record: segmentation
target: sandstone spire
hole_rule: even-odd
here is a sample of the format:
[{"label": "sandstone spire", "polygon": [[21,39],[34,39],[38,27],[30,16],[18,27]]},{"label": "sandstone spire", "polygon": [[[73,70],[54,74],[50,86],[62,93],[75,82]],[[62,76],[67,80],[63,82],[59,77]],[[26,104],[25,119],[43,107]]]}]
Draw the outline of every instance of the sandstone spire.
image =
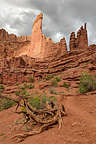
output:
[{"label": "sandstone spire", "polygon": [[70,50],[74,49],[75,47],[76,49],[75,38],[75,32],[72,32],[70,36],[70,45],[69,43],[70,47]]},{"label": "sandstone spire", "polygon": [[75,33],[73,32],[71,33],[70,40],[70,50],[72,50],[76,48],[83,49],[88,47],[88,42],[87,29],[87,25],[85,22],[84,27],[82,25],[81,27],[78,31],[77,34],[77,38],[75,37]]},{"label": "sandstone spire", "polygon": [[42,24],[43,14],[41,13],[36,17],[36,21],[35,19],[32,29],[32,33],[31,44],[31,48],[29,49],[29,53],[32,57],[37,58],[35,57],[39,57],[40,54],[43,49],[41,47],[42,42],[44,42],[44,35],[42,33]]},{"label": "sandstone spire", "polygon": [[42,24],[43,14],[41,12],[36,18],[33,24],[32,31],[33,33],[34,29],[39,28],[37,29],[42,31]]},{"label": "sandstone spire", "polygon": [[32,33],[30,45],[24,48],[23,47],[23,52],[19,54],[22,55],[22,54],[24,55],[31,56],[29,57],[36,58],[42,58],[42,59],[51,57],[51,56],[53,57],[57,55],[61,55],[60,56],[64,54],[67,50],[66,41],[64,37],[60,42],[56,43],[54,43],[51,39],[51,38],[45,36],[42,32],[42,25],[43,15],[41,12],[36,18],[33,24],[32,29]]}]

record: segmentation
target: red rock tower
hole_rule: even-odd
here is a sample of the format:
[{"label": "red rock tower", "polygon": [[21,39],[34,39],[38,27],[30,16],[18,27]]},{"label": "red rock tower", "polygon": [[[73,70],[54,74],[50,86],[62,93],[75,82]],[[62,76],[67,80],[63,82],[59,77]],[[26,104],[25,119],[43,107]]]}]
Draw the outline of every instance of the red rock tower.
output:
[{"label": "red rock tower", "polygon": [[41,58],[45,57],[45,53],[46,49],[45,46],[48,41],[48,40],[42,32],[42,23],[43,15],[41,12],[36,18],[33,25],[32,30],[31,44],[29,48],[28,49],[27,55],[34,58]]},{"label": "red rock tower", "polygon": [[57,55],[61,56],[62,55],[63,55],[65,51],[67,51],[66,41],[64,37],[60,42],[56,43],[54,43],[51,39],[51,38],[45,36],[42,32],[42,23],[43,15],[41,12],[36,18],[33,24],[32,29],[32,33],[31,40],[30,44],[26,47],[22,48],[22,52],[21,50],[19,54],[18,54],[19,56],[24,55],[31,56],[29,57],[36,58],[40,58],[42,59],[56,56]]},{"label": "red rock tower", "polygon": [[73,32],[71,33],[70,40],[70,50],[73,50],[79,48],[80,49],[84,49],[88,47],[88,40],[87,31],[86,27],[87,27],[85,22],[84,28],[82,25],[81,27],[78,31],[77,34],[77,38],[75,37],[75,33]]},{"label": "red rock tower", "polygon": [[42,32],[42,23],[43,15],[41,12],[36,18],[33,25],[32,30],[31,44],[29,48],[28,47],[27,55],[34,58],[44,58],[52,56],[55,54],[56,54],[57,51],[57,54],[59,49],[60,53],[63,53],[63,51],[67,51],[66,41],[65,38],[61,40],[59,46],[57,47],[55,43],[51,40],[51,38],[45,36]]}]

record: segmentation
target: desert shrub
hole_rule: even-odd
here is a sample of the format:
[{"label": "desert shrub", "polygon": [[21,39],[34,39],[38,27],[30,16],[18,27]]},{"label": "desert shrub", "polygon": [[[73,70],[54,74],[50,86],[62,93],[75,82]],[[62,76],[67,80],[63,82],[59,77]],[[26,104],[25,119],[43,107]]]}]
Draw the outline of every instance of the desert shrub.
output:
[{"label": "desert shrub", "polygon": [[83,73],[80,78],[80,80],[79,89],[80,93],[84,93],[96,90],[96,78],[94,76],[90,75],[87,73]]},{"label": "desert shrub", "polygon": [[52,79],[54,77],[53,74],[49,74],[44,77],[43,78],[43,79],[48,80]]},{"label": "desert shrub", "polygon": [[24,84],[19,86],[19,88],[22,90],[26,90],[24,89],[28,88],[28,84],[26,83],[25,83]]},{"label": "desert shrub", "polygon": [[56,76],[55,79],[58,83],[59,82],[61,81],[61,77],[60,76]]},{"label": "desert shrub", "polygon": [[32,84],[35,80],[32,75],[31,77],[30,75],[29,80]]},{"label": "desert shrub", "polygon": [[34,86],[33,84],[29,84],[28,83],[27,88],[31,89],[35,87]]},{"label": "desert shrub", "polygon": [[31,105],[37,109],[40,109],[41,108],[40,97],[41,96],[34,96],[36,97],[32,97],[28,100]]},{"label": "desert shrub", "polygon": [[25,89],[24,90],[16,91],[15,92],[16,97],[17,96],[21,96],[25,98],[28,96],[30,96],[29,92]]},{"label": "desert shrub", "polygon": [[56,79],[53,79],[51,83],[52,86],[57,87],[58,85],[58,83]]},{"label": "desert shrub", "polygon": [[15,91],[15,95],[18,96],[20,95],[20,91]]},{"label": "desert shrub", "polygon": [[7,109],[17,104],[13,101],[6,98],[2,99],[0,101],[0,111],[5,110],[3,109]]},{"label": "desert shrub", "polygon": [[49,96],[47,100],[50,102],[52,101],[55,102],[56,102],[56,97],[54,96],[50,96],[50,98]]},{"label": "desert shrub", "polygon": [[25,87],[24,85],[20,85],[19,87],[22,91],[23,89],[24,91]]},{"label": "desert shrub", "polygon": [[46,102],[49,101],[49,102],[52,101],[56,101],[56,98],[54,96],[48,97],[45,95],[41,96],[37,96],[31,97],[28,99],[28,101],[30,104],[31,105],[37,109],[44,109],[46,106]]},{"label": "desert shrub", "polygon": [[62,84],[62,87],[64,87],[68,89],[69,89],[69,84],[65,82]]},{"label": "desert shrub", "polygon": [[91,62],[89,61],[87,62],[85,63],[87,64],[91,64]]},{"label": "desert shrub", "polygon": [[25,98],[28,96],[30,96],[29,92],[26,90],[22,90],[20,93],[21,96]]},{"label": "desert shrub", "polygon": [[58,93],[52,88],[48,89],[50,90],[50,94],[54,94],[57,95]]},{"label": "desert shrub", "polygon": [[4,85],[2,84],[0,84],[0,91],[1,93],[4,89]]},{"label": "desert shrub", "polygon": [[31,84],[24,83],[22,86],[19,86],[20,89],[25,90],[26,88],[30,89],[34,88],[34,86],[31,82]]}]

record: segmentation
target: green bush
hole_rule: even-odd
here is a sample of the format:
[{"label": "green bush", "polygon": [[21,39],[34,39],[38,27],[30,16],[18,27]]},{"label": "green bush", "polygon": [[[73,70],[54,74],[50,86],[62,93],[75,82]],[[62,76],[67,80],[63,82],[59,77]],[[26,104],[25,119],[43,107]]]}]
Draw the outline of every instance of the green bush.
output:
[{"label": "green bush", "polygon": [[62,87],[64,87],[68,89],[69,89],[69,84],[65,82],[62,84]]},{"label": "green bush", "polygon": [[27,84],[27,88],[32,89],[34,88],[34,85],[33,84],[29,84],[28,86]]},{"label": "green bush", "polygon": [[29,99],[28,100],[30,104],[31,105],[37,109],[40,109],[41,108],[40,97],[38,96],[34,96],[36,97],[32,97]]},{"label": "green bush", "polygon": [[58,85],[58,83],[56,79],[53,79],[51,83],[52,86],[57,87]]},{"label": "green bush", "polygon": [[30,96],[29,92],[25,89],[20,91],[15,91],[15,95],[17,96],[21,96],[25,98],[28,96]]},{"label": "green bush", "polygon": [[55,79],[58,83],[59,82],[61,81],[61,77],[60,76],[56,76]]},{"label": "green bush", "polygon": [[31,77],[30,75],[29,80],[32,84],[35,80],[32,75]]},{"label": "green bush", "polygon": [[54,96],[50,96],[50,98],[49,96],[47,100],[50,102],[52,101],[55,102],[56,102],[56,97]]},{"label": "green bush", "polygon": [[52,88],[50,88],[50,93],[53,94],[57,95],[58,93]]},{"label": "green bush", "polygon": [[20,93],[21,96],[25,98],[28,96],[30,96],[29,92],[26,90],[22,90]]},{"label": "green bush", "polygon": [[6,98],[2,99],[0,101],[0,111],[5,110],[3,109],[7,109],[17,104],[13,101]]},{"label": "green bush", "polygon": [[20,95],[20,91],[15,91],[15,95],[18,96]]},{"label": "green bush", "polygon": [[54,96],[48,97],[45,95],[41,96],[35,96],[28,99],[28,101],[30,104],[31,105],[37,109],[44,109],[46,107],[46,103],[47,101],[51,102],[49,101],[54,101],[55,103],[56,99]]},{"label": "green bush", "polygon": [[44,77],[43,78],[43,79],[48,80],[52,79],[53,77],[53,75],[51,74],[49,74]]},{"label": "green bush", "polygon": [[5,88],[3,84],[0,84],[0,91],[1,93],[4,89]]},{"label": "green bush", "polygon": [[34,88],[34,86],[31,82],[31,84],[24,83],[24,85],[18,87],[21,89],[24,90],[27,88],[30,89]]},{"label": "green bush", "polygon": [[80,80],[79,89],[80,93],[84,93],[96,90],[96,78],[94,76],[90,75],[87,73],[83,73],[80,78]]}]

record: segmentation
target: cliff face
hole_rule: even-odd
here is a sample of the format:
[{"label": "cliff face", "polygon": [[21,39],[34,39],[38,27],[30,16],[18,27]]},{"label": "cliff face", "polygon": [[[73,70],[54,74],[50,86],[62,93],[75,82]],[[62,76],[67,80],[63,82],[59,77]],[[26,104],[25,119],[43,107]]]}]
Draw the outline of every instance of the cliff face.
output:
[{"label": "cliff face", "polygon": [[81,26],[82,27],[78,30],[77,34],[77,38],[75,35],[75,32],[72,32],[70,36],[70,49],[71,51],[78,48],[81,49],[87,48],[88,46],[88,36],[87,35],[86,22],[84,26],[85,27]]},{"label": "cliff face", "polygon": [[0,29],[0,41],[15,41],[22,42],[27,41],[31,41],[31,36],[17,36],[14,34],[8,34],[8,31],[7,33],[5,29]]},{"label": "cliff face", "polygon": [[17,38],[16,35],[12,34],[8,34],[8,32],[7,32],[3,29],[1,29],[0,32],[0,41],[7,41],[11,40],[9,41],[15,40],[16,42]]},{"label": "cliff face", "polygon": [[[16,46],[14,47],[18,47],[17,51],[14,52],[14,56],[20,56],[25,55],[29,56],[33,58],[41,59],[53,57],[59,57],[67,53],[67,46],[65,38],[62,38],[59,43],[54,43],[51,39],[51,38],[45,36],[42,32],[42,25],[43,15],[41,12],[36,18],[33,24],[32,31],[32,35],[28,36],[17,36],[13,34],[9,34],[3,29],[0,30],[0,40],[3,41],[10,41],[17,43],[17,45],[19,45],[20,44],[20,47]],[[76,36],[75,33],[76,32],[72,32],[70,36],[70,41],[69,45],[70,47],[70,51],[76,50],[79,49],[83,49],[81,50],[88,48],[88,39],[87,34],[86,23],[83,28],[83,25],[78,31]],[[22,43],[23,46],[21,48],[21,45],[20,43]],[[24,43],[28,43],[27,45]],[[26,45],[23,45],[24,44]]]}]

